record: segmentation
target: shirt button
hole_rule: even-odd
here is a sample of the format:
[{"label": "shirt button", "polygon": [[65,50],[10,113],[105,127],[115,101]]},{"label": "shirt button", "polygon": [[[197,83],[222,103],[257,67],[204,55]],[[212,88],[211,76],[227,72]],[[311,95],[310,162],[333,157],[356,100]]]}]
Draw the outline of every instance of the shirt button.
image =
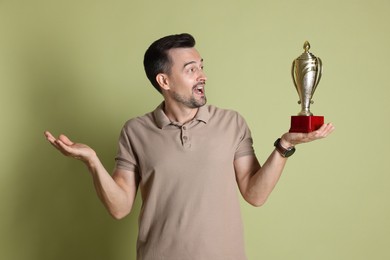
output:
[{"label": "shirt button", "polygon": [[185,130],[187,129],[186,126],[183,126],[182,129]]},{"label": "shirt button", "polygon": [[183,140],[186,141],[187,141],[188,137],[187,136],[183,136]]}]

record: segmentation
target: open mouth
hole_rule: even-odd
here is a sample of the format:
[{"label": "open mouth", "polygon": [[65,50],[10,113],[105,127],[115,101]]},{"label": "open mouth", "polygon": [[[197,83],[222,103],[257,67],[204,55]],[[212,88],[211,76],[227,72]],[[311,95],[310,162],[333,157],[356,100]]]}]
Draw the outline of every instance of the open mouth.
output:
[{"label": "open mouth", "polygon": [[197,84],[193,89],[194,93],[195,93],[199,95],[204,95],[205,90],[204,89],[204,84]]}]

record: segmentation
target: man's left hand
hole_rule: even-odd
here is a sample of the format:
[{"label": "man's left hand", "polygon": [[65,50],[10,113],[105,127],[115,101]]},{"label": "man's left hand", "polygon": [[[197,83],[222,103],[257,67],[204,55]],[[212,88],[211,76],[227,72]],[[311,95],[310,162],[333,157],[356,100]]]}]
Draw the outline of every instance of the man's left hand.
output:
[{"label": "man's left hand", "polygon": [[323,124],[318,130],[308,133],[291,133],[289,132],[284,134],[281,138],[281,145],[284,147],[290,147],[295,146],[302,143],[305,143],[313,141],[327,137],[327,136],[333,132],[335,128],[332,123],[326,123],[328,124]]}]

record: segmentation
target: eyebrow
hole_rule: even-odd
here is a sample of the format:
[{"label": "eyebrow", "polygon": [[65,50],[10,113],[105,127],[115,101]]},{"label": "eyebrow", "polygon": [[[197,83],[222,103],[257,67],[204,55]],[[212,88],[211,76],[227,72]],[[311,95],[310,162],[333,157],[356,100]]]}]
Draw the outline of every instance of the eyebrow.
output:
[{"label": "eyebrow", "polygon": [[[183,69],[184,68],[189,65],[191,64],[198,63],[195,61],[191,61],[186,63],[183,65]],[[202,64],[204,60],[203,61],[203,57],[200,61]]]}]

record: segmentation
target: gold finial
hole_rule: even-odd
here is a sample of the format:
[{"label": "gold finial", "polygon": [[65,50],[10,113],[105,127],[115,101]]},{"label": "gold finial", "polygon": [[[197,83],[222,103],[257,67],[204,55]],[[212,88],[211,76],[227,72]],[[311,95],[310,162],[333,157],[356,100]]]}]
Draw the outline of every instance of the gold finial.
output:
[{"label": "gold finial", "polygon": [[305,41],[303,47],[306,53],[308,53],[310,48],[310,43],[307,41]]}]

